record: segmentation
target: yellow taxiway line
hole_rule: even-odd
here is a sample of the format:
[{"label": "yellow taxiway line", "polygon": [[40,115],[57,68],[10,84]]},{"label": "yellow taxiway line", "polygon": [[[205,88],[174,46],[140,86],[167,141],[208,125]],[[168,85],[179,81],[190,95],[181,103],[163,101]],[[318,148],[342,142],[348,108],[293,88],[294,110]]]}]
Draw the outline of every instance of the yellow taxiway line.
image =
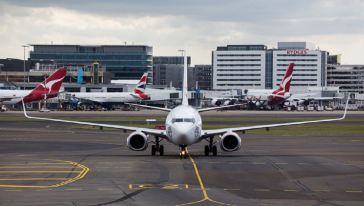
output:
[{"label": "yellow taxiway line", "polygon": [[191,162],[192,163],[194,168],[195,174],[199,183],[201,191],[202,191],[203,196],[201,200],[186,203],[175,205],[178,206],[191,205],[196,204],[207,201],[210,202],[217,204],[229,206],[233,206],[233,204],[229,204],[217,201],[214,200],[209,197],[206,189],[204,185],[201,177],[197,166],[194,160],[188,151],[187,152],[187,153]]},{"label": "yellow taxiway line", "polygon": [[[81,179],[84,178],[89,171],[90,169],[87,167],[81,164],[74,162],[70,161],[58,160],[46,160],[48,161],[52,161],[54,162],[46,163],[38,163],[42,165],[53,164],[67,164],[82,170],[68,171],[44,171],[40,170],[32,171],[0,171],[0,173],[78,173],[78,175],[72,178],[63,178],[60,180],[65,180],[65,181],[55,184],[46,186],[44,185],[26,185],[6,184],[0,184],[0,189],[1,187],[6,188],[54,188],[66,185]],[[53,180],[57,178],[44,178],[42,179],[38,179],[41,180]],[[25,179],[30,179],[28,178],[22,178]],[[20,180],[22,179],[17,179]]]},{"label": "yellow taxiway line", "polygon": [[44,180],[47,181],[64,180],[67,180],[71,178],[0,178],[0,181],[31,181],[35,180],[40,181]]}]

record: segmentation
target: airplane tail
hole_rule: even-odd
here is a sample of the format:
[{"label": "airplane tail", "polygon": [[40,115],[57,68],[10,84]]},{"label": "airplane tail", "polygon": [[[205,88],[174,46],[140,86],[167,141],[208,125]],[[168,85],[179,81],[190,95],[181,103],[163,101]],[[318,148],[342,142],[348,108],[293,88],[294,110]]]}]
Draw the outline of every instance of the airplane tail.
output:
[{"label": "airplane tail", "polygon": [[148,74],[149,73],[144,73],[143,75],[134,89],[134,93],[141,99],[144,100],[149,98],[149,97],[145,92],[147,82]]},{"label": "airplane tail", "polygon": [[287,92],[289,92],[292,78],[293,73],[294,63],[291,63],[289,64],[281,83],[278,89],[274,91],[274,92],[278,93],[276,92],[282,92],[283,90],[283,94]]},{"label": "airplane tail", "polygon": [[182,97],[182,105],[188,105],[188,91],[187,76],[188,76],[187,73],[187,57],[185,51],[184,54],[184,65],[183,76],[183,80]]},{"label": "airplane tail", "polygon": [[291,96],[289,92],[292,78],[293,73],[294,63],[290,63],[288,66],[288,67],[280,85],[278,89],[274,91],[273,92],[269,98],[268,104],[273,105],[281,103],[286,99],[290,97]]},{"label": "airplane tail", "polygon": [[67,71],[65,67],[61,68],[56,71],[51,75],[43,82],[30,92],[30,94],[24,97],[24,102],[27,103],[33,101],[38,101],[44,99],[44,97],[49,98],[51,98],[57,96],[59,92],[60,88],[67,73]]}]

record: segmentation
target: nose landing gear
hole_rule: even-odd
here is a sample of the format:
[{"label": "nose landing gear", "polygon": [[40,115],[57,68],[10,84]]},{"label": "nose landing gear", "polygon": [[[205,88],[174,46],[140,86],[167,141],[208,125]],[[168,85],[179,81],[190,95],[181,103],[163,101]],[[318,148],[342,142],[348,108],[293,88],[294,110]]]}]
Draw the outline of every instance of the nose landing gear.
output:
[{"label": "nose landing gear", "polygon": [[186,146],[181,146],[180,149],[181,147],[180,154],[179,155],[181,159],[184,158],[185,159],[187,155],[187,151]]}]

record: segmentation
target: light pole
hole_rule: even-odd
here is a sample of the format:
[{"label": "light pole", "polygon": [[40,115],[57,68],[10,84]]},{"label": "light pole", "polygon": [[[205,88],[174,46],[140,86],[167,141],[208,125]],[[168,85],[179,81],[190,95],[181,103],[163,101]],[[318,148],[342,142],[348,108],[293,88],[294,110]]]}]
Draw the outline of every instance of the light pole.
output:
[{"label": "light pole", "polygon": [[[24,71],[23,76],[24,74],[23,78],[23,82],[24,84],[25,85],[25,81],[26,75],[25,76],[26,70],[25,55],[25,51],[28,46],[29,48],[29,45],[22,45],[23,49],[23,73]],[[24,88],[26,87],[24,85]]]}]

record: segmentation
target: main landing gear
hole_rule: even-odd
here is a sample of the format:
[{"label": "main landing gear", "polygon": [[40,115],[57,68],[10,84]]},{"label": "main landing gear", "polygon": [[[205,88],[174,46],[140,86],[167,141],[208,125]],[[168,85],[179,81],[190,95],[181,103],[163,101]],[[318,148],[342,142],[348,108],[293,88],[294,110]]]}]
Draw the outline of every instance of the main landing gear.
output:
[{"label": "main landing gear", "polygon": [[180,146],[181,150],[180,149],[180,154],[179,155],[181,159],[184,158],[185,159],[187,155],[187,153],[186,146]]},{"label": "main landing gear", "polygon": [[215,144],[214,146],[213,137],[210,137],[208,141],[209,143],[209,145],[205,145],[204,150],[204,152],[205,156],[209,156],[210,152],[211,152],[213,156],[217,156],[217,148]]},{"label": "main landing gear", "polygon": [[155,156],[158,151],[159,153],[159,155],[162,156],[164,155],[164,146],[159,144],[162,140],[161,141],[159,137],[155,137],[155,145],[152,145],[151,152],[152,156]]}]

